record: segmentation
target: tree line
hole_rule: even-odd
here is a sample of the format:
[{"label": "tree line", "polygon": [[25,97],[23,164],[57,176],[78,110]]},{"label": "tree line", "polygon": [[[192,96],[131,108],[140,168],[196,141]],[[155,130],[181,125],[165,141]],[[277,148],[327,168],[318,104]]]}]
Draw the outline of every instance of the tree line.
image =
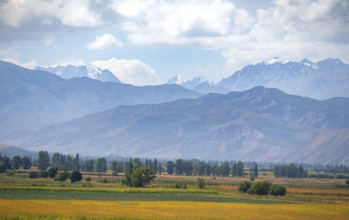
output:
[{"label": "tree line", "polygon": [[1,153],[0,155],[0,173],[3,173],[7,171],[5,170],[16,170],[22,168],[25,170],[29,170],[32,166],[32,159],[26,156],[20,157],[22,156],[15,156],[11,158],[10,158],[6,156],[1,156]]},{"label": "tree line", "polygon": [[296,178],[304,178],[308,176],[308,175],[303,166],[294,164],[288,164],[284,165],[279,165],[274,167],[273,173],[275,177],[279,177]]},{"label": "tree line", "polygon": [[[242,177],[249,176],[252,180],[258,177],[260,169],[266,171],[265,167],[261,167],[254,162],[243,163],[242,161],[218,161],[188,160],[180,159],[164,161],[160,161],[156,159],[150,159],[130,158],[126,160],[119,161],[115,160],[108,160],[104,157],[96,158],[86,158],[82,159],[78,153],[73,156],[68,154],[62,154],[58,152],[52,154],[52,156],[46,151],[39,151],[35,160],[33,160],[29,157],[25,156],[15,156],[11,158],[6,156],[0,156],[0,173],[9,170],[16,170],[21,168],[28,171],[32,166],[36,166],[38,170],[45,171],[50,167],[57,168],[58,171],[74,171],[104,173],[111,169],[112,175],[118,175],[118,173],[126,173],[130,163],[136,168],[144,167],[148,167],[151,172],[155,174],[160,174],[165,171],[169,175],[203,176]],[[303,165],[299,165],[290,163],[292,164],[274,165],[267,169],[272,171],[275,177],[298,178],[313,177],[319,177],[313,174],[309,175]],[[349,167],[342,165],[327,165],[325,167],[327,172],[341,172],[346,173]],[[318,171],[313,167],[313,171]]]}]

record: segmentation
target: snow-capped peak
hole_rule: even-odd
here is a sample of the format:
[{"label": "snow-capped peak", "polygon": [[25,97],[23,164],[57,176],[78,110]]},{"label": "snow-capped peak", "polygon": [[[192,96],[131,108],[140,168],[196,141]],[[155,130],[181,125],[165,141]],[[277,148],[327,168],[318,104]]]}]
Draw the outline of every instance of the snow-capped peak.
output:
[{"label": "snow-capped peak", "polygon": [[182,74],[178,74],[168,80],[166,84],[175,84],[180,85],[188,80],[184,80],[182,76],[180,75]]},{"label": "snow-capped peak", "polygon": [[310,67],[314,69],[318,69],[318,64],[316,63],[314,63],[307,59],[303,59],[302,61],[303,65]]},{"label": "snow-capped peak", "polygon": [[88,77],[95,79],[99,77],[98,76],[102,74],[102,70],[95,66],[91,64],[89,64],[86,66],[87,72]]},{"label": "snow-capped peak", "polygon": [[277,63],[285,64],[289,62],[290,61],[279,57],[274,57],[273,59],[266,61],[262,62],[266,65],[271,65]]},{"label": "snow-capped peak", "polygon": [[90,64],[89,64],[85,66],[77,66],[69,65],[63,66],[57,65],[59,66],[45,67],[36,67],[35,69],[47,71],[57,75],[63,78],[67,79],[83,77],[86,77],[98,80],[105,82],[120,82],[118,78],[111,72],[108,70],[102,70],[94,65]]}]

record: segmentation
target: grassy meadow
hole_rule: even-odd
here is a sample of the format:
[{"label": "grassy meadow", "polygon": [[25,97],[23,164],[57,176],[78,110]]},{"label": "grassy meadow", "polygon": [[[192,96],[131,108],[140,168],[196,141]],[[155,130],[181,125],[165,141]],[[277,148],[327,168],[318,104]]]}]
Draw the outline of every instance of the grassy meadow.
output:
[{"label": "grassy meadow", "polygon": [[[255,181],[269,180],[274,184],[280,184],[287,187],[287,195],[282,197],[250,195],[238,192],[238,184],[249,179],[226,177],[204,177],[206,184],[205,189],[199,189],[197,185],[197,177],[159,175],[147,188],[129,188],[121,184],[122,176],[99,176],[91,173],[83,175],[91,177],[91,181],[82,181],[77,183],[63,182],[58,182],[48,178],[29,179],[27,174],[18,174],[12,175],[0,174],[0,219],[332,219],[346,219],[349,214],[349,188],[343,179],[297,179],[275,178],[268,175],[260,177]],[[175,184],[180,181],[187,183],[187,189],[176,189]]]}]

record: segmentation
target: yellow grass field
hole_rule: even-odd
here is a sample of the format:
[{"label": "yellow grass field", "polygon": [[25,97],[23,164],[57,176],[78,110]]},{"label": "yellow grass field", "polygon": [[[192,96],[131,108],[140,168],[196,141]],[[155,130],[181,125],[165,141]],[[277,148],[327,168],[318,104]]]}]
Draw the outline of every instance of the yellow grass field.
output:
[{"label": "yellow grass field", "polygon": [[195,202],[167,201],[157,202],[135,201],[93,201],[89,200],[85,201],[79,200],[12,200],[0,199],[0,219],[14,218],[21,219],[32,219],[44,217],[56,219],[91,218],[116,218],[139,219],[239,219],[243,220],[248,219],[300,219],[313,220],[329,219],[333,220],[342,219],[348,219],[349,213],[349,206],[345,204],[255,204],[204,202]]}]

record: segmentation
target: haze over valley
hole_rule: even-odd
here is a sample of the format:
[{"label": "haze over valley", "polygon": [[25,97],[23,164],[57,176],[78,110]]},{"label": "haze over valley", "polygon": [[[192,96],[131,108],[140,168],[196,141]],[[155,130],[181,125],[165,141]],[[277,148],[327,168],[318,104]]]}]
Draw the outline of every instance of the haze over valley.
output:
[{"label": "haze over valley", "polygon": [[[85,155],[104,156],[108,155],[121,156],[152,157],[171,159],[177,158],[215,160],[234,160],[331,164],[349,164],[349,153],[347,149],[349,141],[349,100],[345,88],[349,88],[348,65],[337,59],[327,59],[316,64],[322,73],[311,71],[315,68],[303,63],[311,61],[262,63],[245,67],[219,83],[210,85],[212,89],[236,81],[240,91],[230,91],[226,85],[224,94],[216,93],[203,94],[195,91],[195,82],[190,88],[190,81],[174,82],[156,86],[134,86],[117,82],[105,82],[92,78],[88,68],[68,66],[59,70],[71,76],[64,79],[54,72],[26,69],[7,62],[0,62],[1,93],[1,143],[33,151],[46,150],[53,152],[79,153]],[[318,100],[303,96],[288,94],[276,88],[263,87],[269,80],[251,80],[269,74],[275,86],[279,83],[281,88],[286,85],[286,80],[296,82],[302,78],[310,79],[291,88],[298,88],[293,92],[306,91],[314,95],[325,94],[331,98],[324,100]],[[341,80],[333,80],[335,73]],[[198,85],[206,83],[196,79]],[[330,96],[335,93],[339,94],[343,97]],[[252,73],[257,75],[248,80]],[[318,82],[322,84],[309,86]],[[320,87],[324,83],[328,86]],[[265,74],[259,73],[263,70]]]},{"label": "haze over valley", "polygon": [[349,164],[349,5],[347,0],[324,1],[320,0],[275,1],[263,0],[198,0],[177,1],[155,0],[111,1],[73,1],[51,0],[47,1],[0,1],[0,154],[30,154],[41,150],[94,157],[113,156],[168,159],[185,159],[272,162],[280,163]]}]

